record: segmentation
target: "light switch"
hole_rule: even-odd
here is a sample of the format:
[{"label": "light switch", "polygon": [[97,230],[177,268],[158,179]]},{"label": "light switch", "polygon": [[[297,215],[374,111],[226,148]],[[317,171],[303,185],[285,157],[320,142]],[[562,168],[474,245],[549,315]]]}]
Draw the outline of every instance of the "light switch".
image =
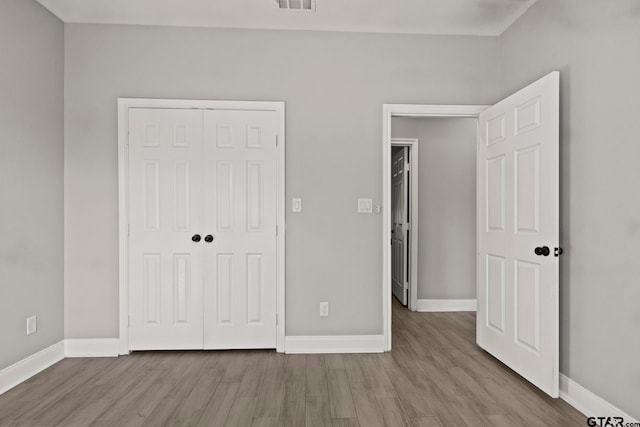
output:
[{"label": "light switch", "polygon": [[302,199],[300,198],[293,198],[292,201],[292,212],[299,213],[302,211]]},{"label": "light switch", "polygon": [[37,316],[31,316],[26,319],[26,335],[30,335],[36,332],[37,330]]},{"label": "light switch", "polygon": [[319,308],[319,312],[321,317],[325,317],[329,316],[329,303],[327,302],[320,302]]},{"label": "light switch", "polygon": [[358,201],[358,213],[372,213],[372,199],[368,198],[367,199],[363,198],[359,198]]}]

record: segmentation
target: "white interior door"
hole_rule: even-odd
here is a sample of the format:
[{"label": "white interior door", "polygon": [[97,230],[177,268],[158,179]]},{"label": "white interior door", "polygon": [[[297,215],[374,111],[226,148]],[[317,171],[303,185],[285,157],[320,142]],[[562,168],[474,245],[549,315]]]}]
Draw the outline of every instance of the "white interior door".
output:
[{"label": "white interior door", "polygon": [[480,346],[548,394],[557,398],[559,390],[559,260],[554,252],[559,246],[559,72],[553,72],[481,113],[479,118],[477,178],[478,184],[478,261],[478,292],[477,339]]},{"label": "white interior door", "polygon": [[276,344],[276,209],[277,182],[276,113],[267,111],[206,110],[204,114],[205,168],[205,228],[214,240],[205,244],[206,251],[204,293],[204,345],[205,349],[244,348],[274,348]]},{"label": "white interior door", "polygon": [[201,244],[192,240],[193,235],[201,232],[203,226],[202,159],[202,110],[172,109],[129,109],[130,249],[130,317],[129,344],[131,350],[166,349],[202,349],[203,319],[202,304],[203,256]]},{"label": "white interior door", "polygon": [[409,172],[408,147],[403,147],[392,159],[392,226],[391,230],[392,234],[392,292],[405,307],[408,303],[409,279],[410,268],[407,268],[409,244],[408,240],[409,222],[408,220],[409,216]]}]

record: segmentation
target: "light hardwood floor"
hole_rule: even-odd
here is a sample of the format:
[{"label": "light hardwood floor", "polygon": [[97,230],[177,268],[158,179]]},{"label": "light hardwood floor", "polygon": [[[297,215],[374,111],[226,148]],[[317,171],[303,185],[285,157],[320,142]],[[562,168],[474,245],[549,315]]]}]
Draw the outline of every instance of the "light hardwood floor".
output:
[{"label": "light hardwood floor", "polygon": [[412,313],[393,302],[393,351],[385,354],[313,355],[284,355],[269,351],[167,352],[143,352],[120,358],[65,359],[0,397],[0,426],[303,426],[399,426],[422,427],[467,426],[586,426],[586,418],[560,399],[550,399],[475,345],[475,313]]}]

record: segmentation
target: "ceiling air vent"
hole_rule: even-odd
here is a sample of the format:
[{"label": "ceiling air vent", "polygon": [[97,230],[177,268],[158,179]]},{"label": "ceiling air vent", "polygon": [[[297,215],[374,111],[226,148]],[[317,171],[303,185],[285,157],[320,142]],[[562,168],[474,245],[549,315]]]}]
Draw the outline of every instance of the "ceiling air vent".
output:
[{"label": "ceiling air vent", "polygon": [[275,0],[278,4],[280,9],[296,10],[305,11],[316,11],[316,0]]}]

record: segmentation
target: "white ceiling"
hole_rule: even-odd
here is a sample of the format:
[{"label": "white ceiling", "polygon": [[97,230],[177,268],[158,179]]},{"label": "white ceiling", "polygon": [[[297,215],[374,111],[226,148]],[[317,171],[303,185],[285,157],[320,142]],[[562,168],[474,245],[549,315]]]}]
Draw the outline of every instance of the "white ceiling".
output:
[{"label": "white ceiling", "polygon": [[317,12],[280,10],[274,0],[37,0],[65,22],[74,23],[104,23],[232,28],[273,29],[398,33],[480,35],[498,36],[532,5],[537,0],[317,0]]}]

